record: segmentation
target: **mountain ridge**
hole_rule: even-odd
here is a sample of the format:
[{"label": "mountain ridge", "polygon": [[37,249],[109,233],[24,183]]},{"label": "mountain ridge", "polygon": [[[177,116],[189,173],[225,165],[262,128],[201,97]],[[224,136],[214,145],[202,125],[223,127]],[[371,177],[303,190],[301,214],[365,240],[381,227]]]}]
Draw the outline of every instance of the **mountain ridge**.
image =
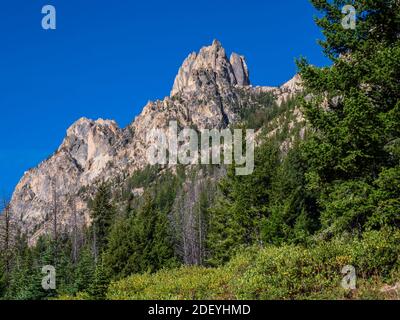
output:
[{"label": "mountain ridge", "polygon": [[141,113],[125,128],[120,128],[114,120],[93,120],[83,117],[79,119],[69,127],[62,143],[55,153],[36,167],[26,172],[16,187],[11,200],[11,208],[14,219],[18,220],[23,231],[27,234],[31,244],[41,235],[48,232],[48,226],[56,201],[61,228],[68,228],[73,213],[77,211],[84,224],[90,224],[90,217],[86,202],[79,194],[81,189],[118,176],[125,177],[147,166],[146,149],[147,145],[146,136],[149,130],[157,128],[166,128],[171,120],[175,120],[183,127],[194,127],[198,129],[213,128],[223,128],[240,120],[239,111],[245,104],[239,93],[239,89],[255,93],[271,92],[275,95],[278,104],[301,89],[299,76],[295,77],[280,87],[251,86],[248,68],[244,57],[235,53],[228,59],[225,50],[219,41],[215,40],[211,46],[204,47],[197,53],[191,53],[183,63],[176,76],[170,96],[161,100],[151,101],[145,105]]}]

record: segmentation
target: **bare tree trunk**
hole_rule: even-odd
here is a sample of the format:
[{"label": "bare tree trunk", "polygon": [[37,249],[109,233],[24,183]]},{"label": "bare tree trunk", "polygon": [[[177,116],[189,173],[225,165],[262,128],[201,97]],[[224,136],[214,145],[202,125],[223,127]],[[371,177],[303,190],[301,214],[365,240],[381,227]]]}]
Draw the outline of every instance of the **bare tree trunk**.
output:
[{"label": "bare tree trunk", "polygon": [[207,211],[214,200],[217,193],[217,182],[224,176],[225,172],[220,169],[212,173],[212,176],[201,171],[197,173],[195,177],[186,179],[181,188],[177,194],[170,216],[171,222],[175,235],[175,251],[182,259],[186,265],[203,265],[207,257],[207,232],[208,218]]},{"label": "bare tree trunk", "polygon": [[10,254],[10,250],[11,228],[11,210],[9,202],[7,200],[3,199],[3,232],[2,236],[3,248],[3,252],[5,260],[5,266],[7,274],[9,274],[10,270],[10,265],[11,259]]},{"label": "bare tree trunk", "polygon": [[203,247],[202,236],[203,238],[203,230],[202,213],[202,209],[200,201],[199,202],[199,206],[198,223],[199,243],[199,255],[198,259],[199,261],[199,265],[202,265],[203,261],[202,257]]},{"label": "bare tree trunk", "polygon": [[71,197],[70,202],[72,213],[72,222],[73,226],[72,231],[72,260],[74,264],[77,262],[78,258],[78,220],[76,207],[76,203],[74,197]]},{"label": "bare tree trunk", "polygon": [[95,264],[97,264],[98,257],[97,246],[97,242],[96,229],[96,225],[97,224],[93,223],[93,252]]},{"label": "bare tree trunk", "polygon": [[57,188],[55,179],[52,179],[51,185],[52,183],[53,203],[52,213],[53,217],[53,231],[54,251],[54,262],[55,266],[57,264],[58,252],[58,228],[57,230],[58,222],[57,220],[58,216],[58,199]]}]

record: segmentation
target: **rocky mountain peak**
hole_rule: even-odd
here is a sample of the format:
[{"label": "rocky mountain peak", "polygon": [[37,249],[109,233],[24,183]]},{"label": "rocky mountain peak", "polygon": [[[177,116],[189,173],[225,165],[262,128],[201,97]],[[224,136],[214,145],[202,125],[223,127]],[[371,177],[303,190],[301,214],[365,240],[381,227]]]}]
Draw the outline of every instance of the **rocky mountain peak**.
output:
[{"label": "rocky mountain peak", "polygon": [[211,46],[204,47],[197,53],[191,53],[186,59],[182,65],[175,79],[174,85],[171,93],[171,97],[180,94],[189,94],[194,92],[203,91],[211,86],[215,86],[221,88],[238,85],[244,86],[250,84],[249,78],[249,74],[244,57],[237,54],[233,53],[229,61],[226,55],[226,51],[218,40],[214,40]]},{"label": "rocky mountain peak", "polygon": [[14,191],[11,203],[11,208],[14,216],[19,218],[21,229],[26,233],[32,245],[40,235],[52,232],[48,213],[52,211],[53,198],[56,194],[60,210],[59,217],[60,228],[69,229],[72,210],[69,203],[72,199],[85,224],[90,224],[89,211],[87,205],[87,198],[93,196],[97,185],[103,181],[116,181],[130,176],[133,172],[145,168],[148,164],[146,153],[148,148],[147,133],[154,128],[167,128],[171,120],[175,120],[183,127],[217,129],[224,128],[240,119],[240,110],[248,105],[251,97],[268,92],[273,92],[279,104],[302,87],[298,76],[281,87],[250,87],[249,73],[244,57],[234,53],[228,59],[221,43],[215,40],[212,45],[201,49],[198,53],[191,53],[184,62],[177,76],[170,96],[160,101],[149,102],[143,110],[127,128],[120,129],[116,123],[110,120],[81,118],[69,127],[63,142],[54,154],[34,168],[25,173]]}]

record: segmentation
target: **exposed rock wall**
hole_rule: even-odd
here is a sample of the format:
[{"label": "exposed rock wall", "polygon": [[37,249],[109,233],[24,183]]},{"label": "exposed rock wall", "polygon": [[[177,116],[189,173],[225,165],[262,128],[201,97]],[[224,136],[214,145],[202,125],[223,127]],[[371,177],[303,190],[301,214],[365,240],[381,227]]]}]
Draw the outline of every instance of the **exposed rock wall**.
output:
[{"label": "exposed rock wall", "polygon": [[[167,128],[170,120],[176,120],[181,127],[194,127],[198,129],[211,128],[221,129],[238,120],[238,112],[244,104],[238,93],[238,88],[258,92],[270,91],[276,94],[278,101],[284,99],[298,89],[299,78],[295,78],[280,88],[268,87],[250,87],[249,73],[244,57],[234,53],[228,59],[224,49],[217,40],[211,46],[202,48],[199,53],[193,53],[185,60],[176,77],[170,96],[160,101],[150,102],[145,106],[141,114],[127,127],[122,129],[113,121],[100,119],[96,121],[81,118],[70,127],[62,144],[52,156],[24,174],[12,195],[11,206],[14,218],[19,221],[22,228],[28,235],[32,243],[42,234],[49,231],[50,220],[56,199],[60,228],[67,228],[72,214],[76,210],[85,223],[91,223],[85,201],[80,195],[80,191],[101,181],[111,180],[118,176],[127,176],[147,165],[146,153],[148,146],[146,142],[146,135],[152,128]],[[75,203],[72,209],[70,203]]]}]

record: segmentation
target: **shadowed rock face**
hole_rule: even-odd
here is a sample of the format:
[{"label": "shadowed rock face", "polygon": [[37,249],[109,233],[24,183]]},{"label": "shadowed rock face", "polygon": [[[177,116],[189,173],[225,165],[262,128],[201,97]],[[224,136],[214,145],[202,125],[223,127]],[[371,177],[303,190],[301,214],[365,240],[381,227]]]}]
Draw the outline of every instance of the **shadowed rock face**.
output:
[{"label": "shadowed rock face", "polygon": [[77,212],[84,224],[90,223],[89,213],[81,190],[87,188],[89,195],[93,193],[93,186],[102,181],[112,181],[119,177],[123,179],[135,171],[143,168],[148,164],[146,154],[148,146],[146,140],[149,130],[157,128],[167,128],[170,120],[176,120],[181,127],[189,127],[217,129],[223,128],[239,119],[238,113],[245,103],[238,90],[251,91],[255,93],[270,91],[276,94],[278,100],[298,89],[295,79],[280,88],[266,87],[251,88],[248,69],[244,57],[233,53],[228,61],[224,48],[215,40],[211,46],[202,48],[199,53],[193,53],[185,60],[176,77],[170,96],[160,101],[149,102],[138,117],[126,128],[120,129],[114,121],[100,119],[96,121],[81,118],[70,127],[63,142],[57,151],[49,158],[41,163],[37,167],[26,172],[14,191],[11,204],[14,219],[18,220],[23,231],[27,232],[31,245],[42,234],[51,231],[51,216],[56,198],[60,229],[69,228],[73,212]]},{"label": "shadowed rock face", "polygon": [[230,58],[230,62],[238,85],[241,86],[245,86],[250,85],[249,73],[246,62],[244,57],[239,55],[233,52]]}]

